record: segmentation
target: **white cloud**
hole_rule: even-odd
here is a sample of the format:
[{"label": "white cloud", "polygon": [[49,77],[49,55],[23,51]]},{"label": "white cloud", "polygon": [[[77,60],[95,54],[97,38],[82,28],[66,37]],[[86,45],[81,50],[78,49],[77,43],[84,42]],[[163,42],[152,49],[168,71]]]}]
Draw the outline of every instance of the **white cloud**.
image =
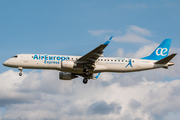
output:
[{"label": "white cloud", "polygon": [[158,44],[156,43],[152,43],[154,44],[145,45],[139,48],[140,49],[134,52],[132,52],[132,51],[128,53],[124,53],[124,52],[123,48],[119,48],[116,53],[116,56],[121,57],[126,57],[130,58],[128,57],[133,58],[140,58],[150,55],[156,48],[157,46],[158,48]]},{"label": "white cloud", "polygon": [[89,30],[88,32],[92,34],[94,36],[101,36],[103,34],[115,32],[112,30]]},{"label": "white cloud", "polygon": [[117,56],[120,57],[125,57],[124,54],[124,49],[122,48],[118,48],[117,52],[116,53]]},{"label": "white cloud", "polygon": [[[23,77],[19,77],[17,72],[10,70],[0,74],[0,108],[6,108],[6,111],[1,111],[1,120],[12,119],[60,119],[67,120],[72,119],[76,120],[83,119],[87,120],[96,119],[102,119],[107,120],[112,119],[116,120],[123,119],[130,120],[134,119],[150,120],[178,119],[180,115],[180,92],[180,80],[174,80],[171,76],[179,77],[179,64],[175,65],[168,70],[161,69],[141,72],[119,74],[117,73],[102,73],[98,80],[90,80],[85,86],[82,82],[82,78],[75,79],[71,81],[63,81],[58,79],[58,71],[42,71],[40,74],[35,71],[28,73],[23,73]],[[146,45],[138,50],[128,55],[138,53],[137,57],[142,55],[140,54],[145,54],[144,51],[151,52],[157,47],[157,44],[153,44],[149,45]],[[170,77],[170,81],[162,82],[165,76]],[[173,59],[176,63],[180,59],[177,55],[177,59]],[[179,53],[180,50],[172,50]],[[124,51],[119,53],[123,56]]]},{"label": "white cloud", "polygon": [[129,26],[130,27],[126,30],[129,32],[133,32],[138,33],[145,36],[152,36],[151,33],[151,31],[147,30],[148,29],[141,28],[137,26],[133,25]]},{"label": "white cloud", "polygon": [[[11,70],[5,72],[0,75],[0,80],[1,84],[6,83],[5,87],[0,87],[0,91],[1,96],[0,97],[1,107],[5,107],[8,109],[3,114],[2,119],[66,119],[64,120],[73,119],[102,119],[138,119],[149,120],[162,119],[167,116],[170,111],[173,114],[180,111],[180,103],[179,105],[180,95],[179,91],[180,89],[180,80],[176,80],[168,82],[157,82],[153,80],[146,81],[140,80],[138,83],[138,79],[142,79],[142,75],[147,78],[151,76],[151,73],[148,77],[148,74],[141,73],[110,75],[115,77],[108,78],[111,83],[107,86],[103,86],[104,78],[102,77],[95,81],[93,80],[86,85],[83,84],[81,79],[76,79],[72,81],[64,81],[58,80],[57,71],[43,71],[40,73],[32,72],[27,74],[23,73],[24,77],[18,77],[18,73]],[[129,85],[124,87],[121,81],[128,81],[126,80],[137,82],[138,84]],[[10,79],[3,78],[9,73]],[[8,96],[2,96],[2,94],[8,94]],[[4,98],[7,101],[2,102]],[[20,100],[24,98],[24,101]],[[154,74],[155,76],[158,74]]]},{"label": "white cloud", "polygon": [[146,39],[143,37],[133,33],[128,33],[122,36],[113,37],[114,42],[115,41],[124,42],[130,42],[134,43],[138,42],[142,43],[151,42],[147,39]]},{"label": "white cloud", "polygon": [[[116,34],[113,38],[112,40],[120,42],[130,42],[134,43],[136,42],[143,43],[152,42],[144,37],[149,36],[147,37],[152,36],[152,32],[147,29],[139,27],[134,25],[130,25],[126,30],[126,33],[123,35],[119,35],[123,33],[119,30],[118,31],[112,30],[89,30],[88,32],[92,34],[94,36],[99,36],[103,35],[107,33]],[[107,40],[109,38],[108,36]]]},{"label": "white cloud", "polygon": [[100,73],[103,75],[100,75],[100,79],[103,81],[108,81],[114,78],[112,74],[110,73]]},{"label": "white cloud", "polygon": [[152,36],[151,31],[147,30],[148,29],[141,28],[137,26],[132,25],[130,26],[126,29],[126,33],[124,35],[120,36],[116,36],[112,39],[115,41],[124,42],[135,42],[146,43],[151,41],[143,37],[146,36]]}]

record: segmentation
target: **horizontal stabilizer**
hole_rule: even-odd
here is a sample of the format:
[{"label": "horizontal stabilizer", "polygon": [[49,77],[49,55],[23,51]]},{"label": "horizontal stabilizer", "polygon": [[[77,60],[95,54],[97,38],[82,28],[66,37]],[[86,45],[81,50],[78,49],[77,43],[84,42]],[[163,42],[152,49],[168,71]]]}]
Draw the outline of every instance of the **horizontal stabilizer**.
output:
[{"label": "horizontal stabilizer", "polygon": [[154,63],[157,64],[167,64],[173,57],[177,55],[177,53],[176,53],[169,55],[169,56],[162,59]]}]

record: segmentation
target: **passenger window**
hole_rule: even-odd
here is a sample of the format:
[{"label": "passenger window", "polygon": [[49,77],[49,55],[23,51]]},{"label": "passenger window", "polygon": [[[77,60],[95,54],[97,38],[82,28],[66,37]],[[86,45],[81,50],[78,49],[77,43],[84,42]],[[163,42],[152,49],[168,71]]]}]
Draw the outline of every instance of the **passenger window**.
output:
[{"label": "passenger window", "polygon": [[103,61],[103,59],[100,60]]},{"label": "passenger window", "polygon": [[109,61],[109,60],[110,59],[106,60]]}]

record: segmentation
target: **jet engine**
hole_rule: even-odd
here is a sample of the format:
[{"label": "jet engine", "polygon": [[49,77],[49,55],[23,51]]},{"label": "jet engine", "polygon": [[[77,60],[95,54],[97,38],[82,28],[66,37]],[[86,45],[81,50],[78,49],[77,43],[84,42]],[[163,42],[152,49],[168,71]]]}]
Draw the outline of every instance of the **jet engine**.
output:
[{"label": "jet engine", "polygon": [[70,80],[75,78],[79,76],[74,75],[76,74],[65,72],[59,72],[59,79],[64,80]]},{"label": "jet engine", "polygon": [[75,66],[77,65],[72,61],[62,61],[61,66],[61,68],[69,68],[70,69],[74,67]]}]

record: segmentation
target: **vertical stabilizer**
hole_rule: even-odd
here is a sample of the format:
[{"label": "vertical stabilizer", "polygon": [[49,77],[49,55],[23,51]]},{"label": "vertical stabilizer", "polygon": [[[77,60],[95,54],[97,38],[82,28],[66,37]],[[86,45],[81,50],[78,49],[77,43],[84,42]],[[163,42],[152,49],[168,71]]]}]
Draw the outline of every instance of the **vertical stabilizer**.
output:
[{"label": "vertical stabilizer", "polygon": [[171,40],[173,39],[165,39],[154,51],[152,54],[143,58],[140,59],[156,60],[160,60],[168,56],[169,51],[171,43]]}]

